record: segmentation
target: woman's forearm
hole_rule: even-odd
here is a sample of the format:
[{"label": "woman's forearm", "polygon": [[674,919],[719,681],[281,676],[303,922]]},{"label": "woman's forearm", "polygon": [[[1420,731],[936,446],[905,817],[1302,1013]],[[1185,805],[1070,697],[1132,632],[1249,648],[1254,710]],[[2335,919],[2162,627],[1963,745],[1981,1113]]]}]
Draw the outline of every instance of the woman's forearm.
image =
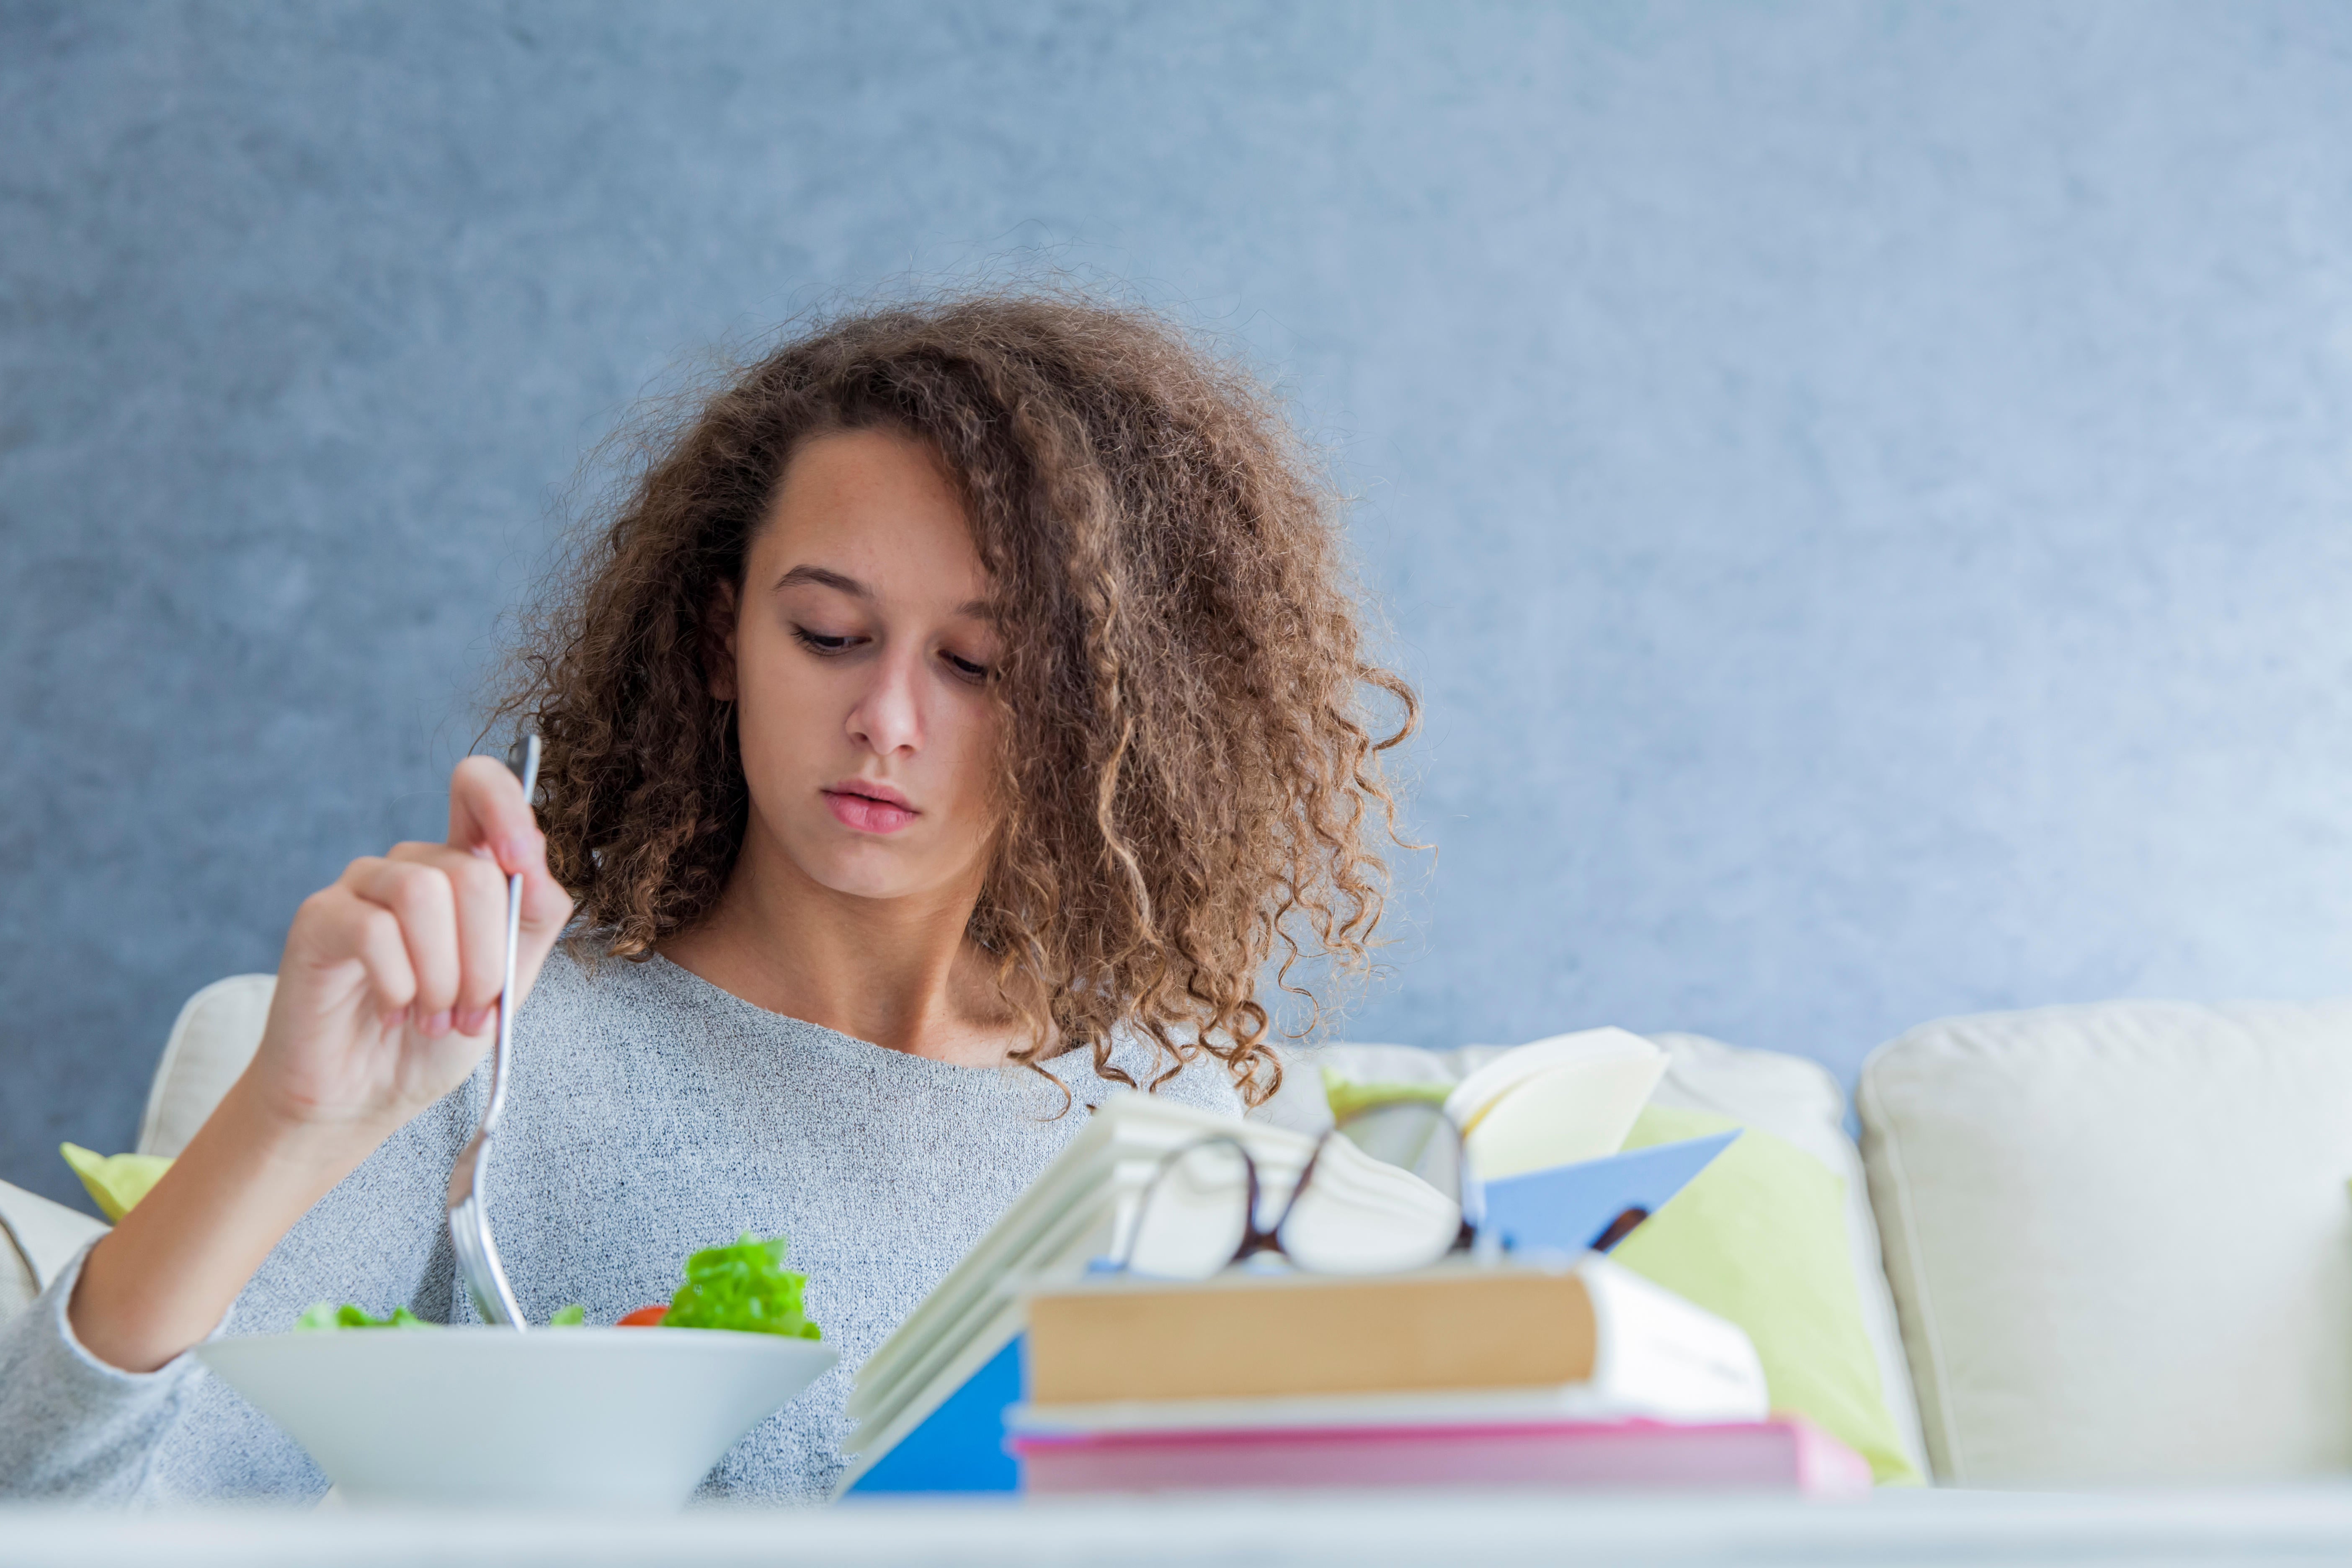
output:
[{"label": "woman's forearm", "polygon": [[96,1358],[132,1373],[156,1370],[209,1333],[277,1243],[313,1205],[361,1163],[381,1141],[341,1127],[291,1125],[270,1116],[241,1079],[163,1178],[89,1253],[68,1310],[75,1337]]}]

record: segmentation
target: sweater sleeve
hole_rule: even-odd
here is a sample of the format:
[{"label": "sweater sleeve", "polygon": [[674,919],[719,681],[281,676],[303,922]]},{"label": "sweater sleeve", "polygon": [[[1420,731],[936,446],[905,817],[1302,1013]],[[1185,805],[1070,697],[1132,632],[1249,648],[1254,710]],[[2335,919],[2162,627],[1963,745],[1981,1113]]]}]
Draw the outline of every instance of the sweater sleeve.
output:
[{"label": "sweater sleeve", "polygon": [[[151,1373],[130,1373],[94,1358],[75,1338],[66,1310],[87,1254],[85,1248],[27,1310],[0,1328],[0,1497],[150,1503],[200,1499],[302,1499],[323,1493],[327,1480],[302,1449],[186,1352]],[[446,1175],[467,1127],[468,1085],[421,1113],[306,1214],[270,1254],[210,1337],[281,1332],[313,1301],[355,1302],[379,1314],[403,1303],[426,1321],[449,1321],[456,1272],[444,1216]]]}]

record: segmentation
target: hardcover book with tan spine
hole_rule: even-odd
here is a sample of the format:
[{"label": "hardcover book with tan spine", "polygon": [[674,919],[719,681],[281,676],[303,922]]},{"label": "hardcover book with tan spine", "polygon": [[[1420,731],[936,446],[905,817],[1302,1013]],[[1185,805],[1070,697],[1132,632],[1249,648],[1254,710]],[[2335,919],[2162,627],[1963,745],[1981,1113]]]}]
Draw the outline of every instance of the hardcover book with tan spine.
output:
[{"label": "hardcover book with tan spine", "polygon": [[1111,1277],[1036,1292],[1028,1300],[1027,1387],[1031,1416],[1051,1426],[1092,1405],[1323,1400],[1335,1396],[1497,1394],[1549,1389],[1559,1396],[1536,1405],[1555,1416],[1568,1404],[1585,1411],[1718,1420],[1759,1417],[1767,1408],[1762,1373],[1750,1343],[1739,1329],[1597,1257],[1573,1266],[1460,1261],[1401,1275],[1359,1277],[1236,1273],[1183,1285]]}]

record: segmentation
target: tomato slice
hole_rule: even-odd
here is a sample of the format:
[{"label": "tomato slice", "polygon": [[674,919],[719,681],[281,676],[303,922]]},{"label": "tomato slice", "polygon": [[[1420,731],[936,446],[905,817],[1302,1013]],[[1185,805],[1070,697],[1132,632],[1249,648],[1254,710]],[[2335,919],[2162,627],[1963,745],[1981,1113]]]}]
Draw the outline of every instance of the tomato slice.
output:
[{"label": "tomato slice", "polygon": [[643,1327],[658,1326],[669,1309],[666,1302],[644,1307],[632,1311],[619,1319],[616,1326],[626,1327]]}]

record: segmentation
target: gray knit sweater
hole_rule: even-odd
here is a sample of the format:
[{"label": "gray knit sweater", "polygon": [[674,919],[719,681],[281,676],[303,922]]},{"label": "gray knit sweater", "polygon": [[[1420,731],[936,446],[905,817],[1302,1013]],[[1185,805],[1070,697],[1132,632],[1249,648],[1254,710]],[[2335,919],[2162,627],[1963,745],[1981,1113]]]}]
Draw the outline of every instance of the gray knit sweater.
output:
[{"label": "gray knit sweater", "polygon": [[[1082,1051],[1049,1063],[1076,1100],[1066,1116],[1060,1091],[1030,1070],[963,1068],[882,1048],[743,1002],[664,960],[582,963],[559,948],[517,1019],[513,1085],[493,1154],[492,1208],[499,1247],[524,1311],[535,1321],[576,1300],[593,1323],[670,1297],[688,1252],[751,1233],[790,1237],[789,1266],[807,1274],[806,1304],[842,1363],[736,1446],[704,1481],[703,1493],[781,1501],[823,1498],[839,1472],[844,1405],[854,1373],[1113,1092]],[[72,1338],[64,1311],[79,1262],[0,1333],[0,1496],[60,1496],[111,1500],[316,1496],[327,1483],[303,1451],[187,1355],[150,1374],[129,1374],[94,1360]],[[436,1322],[476,1321],[456,1279],[444,1215],[445,1184],[486,1092],[487,1069],[414,1121],[315,1206],[275,1249],[226,1316],[222,1334],[279,1332],[313,1301],[354,1302],[380,1314],[401,1303]],[[1238,1111],[1235,1094],[1212,1062],[1188,1070],[1159,1092],[1194,1105]],[[1130,1046],[1118,1058],[1132,1072],[1149,1058]]]}]

